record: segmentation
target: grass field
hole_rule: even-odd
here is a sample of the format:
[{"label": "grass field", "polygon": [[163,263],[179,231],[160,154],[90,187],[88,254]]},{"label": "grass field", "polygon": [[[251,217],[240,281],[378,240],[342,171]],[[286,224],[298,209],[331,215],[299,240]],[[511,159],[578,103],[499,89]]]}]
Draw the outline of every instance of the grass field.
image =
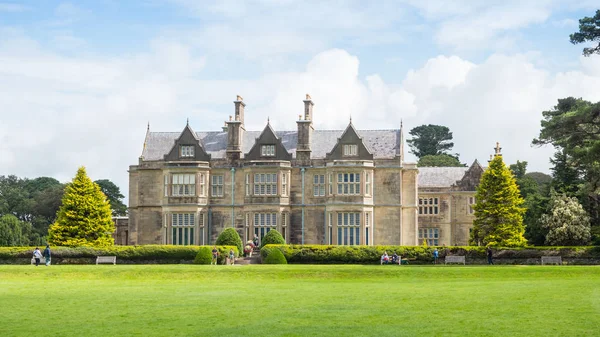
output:
[{"label": "grass field", "polygon": [[440,336],[592,336],[600,334],[600,267],[568,266],[472,266],[407,266],[308,266],[304,265],[272,266],[121,265],[83,266],[0,266],[0,336]]}]

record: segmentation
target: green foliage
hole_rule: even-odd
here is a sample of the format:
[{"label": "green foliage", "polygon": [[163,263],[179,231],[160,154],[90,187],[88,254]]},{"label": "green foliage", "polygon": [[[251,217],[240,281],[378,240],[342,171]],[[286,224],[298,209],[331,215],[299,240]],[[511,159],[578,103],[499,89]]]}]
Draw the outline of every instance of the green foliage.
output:
[{"label": "green foliage", "polygon": [[263,260],[263,264],[287,264],[287,261],[280,249],[274,248],[276,249],[272,249],[265,259]]},{"label": "green foliage", "polygon": [[199,250],[194,260],[194,264],[203,264],[207,265],[211,263],[212,259],[212,250],[209,246],[204,246],[199,249]]},{"label": "green foliage", "polygon": [[420,157],[418,161],[417,166],[422,167],[463,167],[467,165],[461,163],[456,157],[446,154],[440,154],[438,155],[427,155]]},{"label": "green foliage", "polygon": [[114,216],[125,216],[127,213],[127,207],[122,201],[124,197],[121,193],[119,187],[114,184],[114,183],[107,179],[102,179],[100,180],[96,180],[95,183],[98,184],[101,190],[105,195],[109,201],[113,217]]},{"label": "green foliage", "polygon": [[524,178],[529,178],[536,182],[538,186],[538,192],[544,195],[548,195],[549,191],[550,185],[552,182],[552,176],[549,175],[541,172],[529,172],[525,174]]},{"label": "green foliage", "polygon": [[444,126],[428,124],[430,125],[423,125],[413,128],[409,133],[413,138],[407,141],[407,142],[411,148],[410,152],[414,154],[419,158],[429,155],[435,155],[448,154],[454,145],[452,141],[452,132],[450,132],[448,127]]},{"label": "green foliage", "polygon": [[525,236],[530,244],[536,245],[540,246],[544,244],[547,230],[541,226],[540,219],[546,210],[548,205],[549,197],[546,196],[539,193],[535,193],[527,196],[525,200],[524,206],[526,209],[523,220],[525,227]]},{"label": "green foliage", "polygon": [[492,160],[482,176],[476,195],[476,203],[473,207],[475,211],[475,219],[473,223],[473,229],[471,233],[470,244],[475,245],[490,246],[517,247],[526,245],[526,241],[524,237],[523,215],[526,210],[521,206],[524,202],[520,195],[518,187],[512,174],[503,161],[501,155],[496,155]]},{"label": "green foliage", "polygon": [[583,50],[583,56],[589,56],[593,54],[600,54],[600,10],[597,10],[594,17],[585,17],[579,20],[579,31],[570,35],[570,42],[574,44],[582,43],[587,42],[591,42],[594,44],[598,43],[597,45],[590,47],[585,47]]},{"label": "green foliage", "polygon": [[238,232],[233,228],[227,228],[219,235],[216,241],[216,245],[226,245],[238,247],[237,248],[238,253],[243,251],[242,246],[242,241],[240,236]]},{"label": "green foliage", "polygon": [[[201,249],[206,248],[210,254],[213,246],[184,246],[162,245],[145,245],[141,246],[115,246],[99,248],[97,247],[57,247],[51,246],[53,263],[68,264],[88,264],[95,263],[96,256],[117,256],[117,263],[148,263],[152,264],[159,263],[190,263],[195,261]],[[0,263],[20,263],[29,264],[34,247],[0,247]],[[240,256],[236,246],[217,246],[219,253],[219,263],[223,263],[231,248],[234,250],[236,256]]]},{"label": "green foliage", "polygon": [[276,230],[270,230],[263,238],[261,242],[261,244],[259,248],[261,248],[268,244],[285,244],[285,240],[281,234]]},{"label": "green foliage", "polygon": [[551,245],[584,245],[589,244],[591,235],[590,228],[589,217],[576,199],[565,195],[561,195],[553,193],[550,200],[550,204],[549,213],[542,216],[540,220],[542,227],[547,230],[546,240],[546,244]]},{"label": "green foliage", "polygon": [[0,217],[0,246],[23,246],[30,245],[29,235],[28,235],[31,230],[31,225],[27,223],[22,222],[15,216],[11,214],[7,214]]},{"label": "green foliage", "polygon": [[105,196],[101,191],[98,185],[94,183],[87,175],[84,167],[79,168],[75,177],[71,183],[67,185],[57,217],[56,222],[49,228],[49,241],[52,245],[75,246],[85,246],[104,247],[114,245],[114,240],[111,234],[116,230],[112,220],[110,206]]},{"label": "green foliage", "polygon": [[[289,264],[379,264],[381,255],[386,251],[390,256],[395,252],[403,259],[409,259],[411,264],[430,264],[432,255],[435,247],[411,246],[344,246],[322,245],[267,245],[260,250],[263,262],[273,250],[280,250]],[[540,256],[559,255],[566,259],[575,259],[582,263],[593,263],[600,258],[600,247],[586,246],[588,247],[530,247],[494,248],[494,259],[505,261],[512,264],[529,264],[539,262]],[[442,260],[447,255],[465,255],[468,264],[486,264],[486,246],[454,246],[438,248],[439,256]]]}]

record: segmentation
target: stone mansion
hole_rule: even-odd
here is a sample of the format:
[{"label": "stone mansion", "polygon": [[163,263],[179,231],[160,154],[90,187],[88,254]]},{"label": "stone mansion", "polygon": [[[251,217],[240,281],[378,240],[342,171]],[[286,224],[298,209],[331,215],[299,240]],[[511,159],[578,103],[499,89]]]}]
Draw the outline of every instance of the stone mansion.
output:
[{"label": "stone mansion", "polygon": [[246,131],[245,126],[245,104],[239,95],[234,102],[235,110],[221,131],[195,132],[188,123],[181,132],[147,132],[138,164],[129,166],[129,222],[124,226],[117,226],[116,244],[211,245],[225,228],[235,227],[245,243],[256,235],[261,239],[269,230],[276,229],[283,235],[287,243],[300,244],[367,245],[419,245],[426,239],[430,245],[466,245],[472,224],[475,189],[483,172],[482,166],[476,161],[469,167],[420,167],[404,161],[404,140],[402,128],[386,130],[359,130],[350,122],[345,130],[315,130],[313,126],[313,100],[306,94],[303,112],[296,121],[297,131],[275,131],[268,122],[262,131]]}]

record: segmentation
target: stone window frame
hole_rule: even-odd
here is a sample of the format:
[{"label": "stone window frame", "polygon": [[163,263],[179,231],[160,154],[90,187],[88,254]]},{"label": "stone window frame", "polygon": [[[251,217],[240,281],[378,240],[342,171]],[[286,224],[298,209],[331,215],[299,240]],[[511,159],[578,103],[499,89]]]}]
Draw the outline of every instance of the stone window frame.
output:
[{"label": "stone window frame", "polygon": [[288,177],[287,172],[282,172],[281,177],[281,195],[283,196],[287,196],[288,184]]},{"label": "stone window frame", "polygon": [[325,174],[314,174],[313,177],[313,196],[316,197],[324,197],[326,188],[325,185]]},{"label": "stone window frame", "polygon": [[194,212],[189,213],[187,212],[176,212],[171,214],[171,232],[172,230],[171,244],[176,245],[195,245],[195,236],[197,228],[196,220],[197,216]]},{"label": "stone window frame", "polygon": [[214,197],[223,197],[224,195],[224,175],[220,174],[222,175],[211,175],[211,196]]},{"label": "stone window frame", "polygon": [[177,197],[188,196],[196,196],[196,175],[192,173],[172,173],[170,179],[171,177],[171,196]]},{"label": "stone window frame", "polygon": [[193,145],[180,145],[179,150],[179,151],[180,158],[187,158],[194,157],[195,155],[195,146]]},{"label": "stone window frame", "polygon": [[420,197],[418,201],[419,216],[430,216],[439,215],[439,197]]},{"label": "stone window frame", "polygon": [[344,173],[337,172],[337,195],[361,195],[361,172],[342,172]]},{"label": "stone window frame", "polygon": [[475,211],[473,207],[476,203],[476,201],[475,196],[469,196],[467,199],[467,214],[472,215],[476,212]]},{"label": "stone window frame", "polygon": [[267,172],[269,173],[254,173],[253,195],[258,196],[274,196],[278,195],[278,191],[277,184],[278,184],[277,173]]},{"label": "stone window frame", "polygon": [[342,152],[344,157],[354,157],[358,156],[358,145],[356,144],[343,144],[343,150]]},{"label": "stone window frame", "polygon": [[371,194],[371,173],[369,172],[365,172],[365,195],[370,196]]},{"label": "stone window frame", "polygon": [[342,212],[336,212],[337,214],[336,228],[337,232],[337,245],[360,245],[361,229],[362,228],[361,223],[362,212],[358,211],[346,211]]},{"label": "stone window frame", "polygon": [[276,152],[275,145],[273,144],[264,144],[266,145],[261,145],[261,156],[264,157],[274,157],[276,156]]},{"label": "stone window frame", "polygon": [[430,246],[439,246],[440,233],[440,229],[435,227],[423,227],[425,228],[420,228],[418,229],[418,233],[419,243],[422,243],[423,240],[427,240],[427,244]]}]

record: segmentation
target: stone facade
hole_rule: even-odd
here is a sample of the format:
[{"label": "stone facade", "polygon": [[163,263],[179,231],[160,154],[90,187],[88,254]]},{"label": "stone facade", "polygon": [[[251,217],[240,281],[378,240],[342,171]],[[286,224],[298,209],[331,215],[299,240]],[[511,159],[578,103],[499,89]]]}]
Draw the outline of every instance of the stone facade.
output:
[{"label": "stone facade", "polygon": [[[415,245],[421,243],[420,228],[438,228],[437,235],[432,231],[430,240],[438,239],[438,245],[466,243],[473,216],[464,213],[467,199],[475,193],[464,177],[476,180],[475,168],[458,168],[455,177],[462,169],[462,175],[453,181],[444,180],[442,185],[439,177],[448,174],[444,170],[429,173],[429,185],[419,186],[421,175],[415,164],[404,163],[404,144],[402,128],[389,130],[356,130],[351,121],[345,130],[315,130],[313,126],[313,102],[308,94],[304,102],[304,112],[297,121],[297,131],[274,131],[268,122],[262,132],[246,131],[244,125],[245,104],[239,95],[234,102],[234,113],[221,131],[195,133],[188,124],[181,133],[147,132],[143,151],[138,163],[129,167],[129,218],[126,244],[212,244],[225,228],[234,227],[245,242],[256,235],[262,238],[270,229],[277,229],[285,238],[287,243],[308,244]],[[443,204],[435,215],[419,215],[421,197],[437,195]]]}]

